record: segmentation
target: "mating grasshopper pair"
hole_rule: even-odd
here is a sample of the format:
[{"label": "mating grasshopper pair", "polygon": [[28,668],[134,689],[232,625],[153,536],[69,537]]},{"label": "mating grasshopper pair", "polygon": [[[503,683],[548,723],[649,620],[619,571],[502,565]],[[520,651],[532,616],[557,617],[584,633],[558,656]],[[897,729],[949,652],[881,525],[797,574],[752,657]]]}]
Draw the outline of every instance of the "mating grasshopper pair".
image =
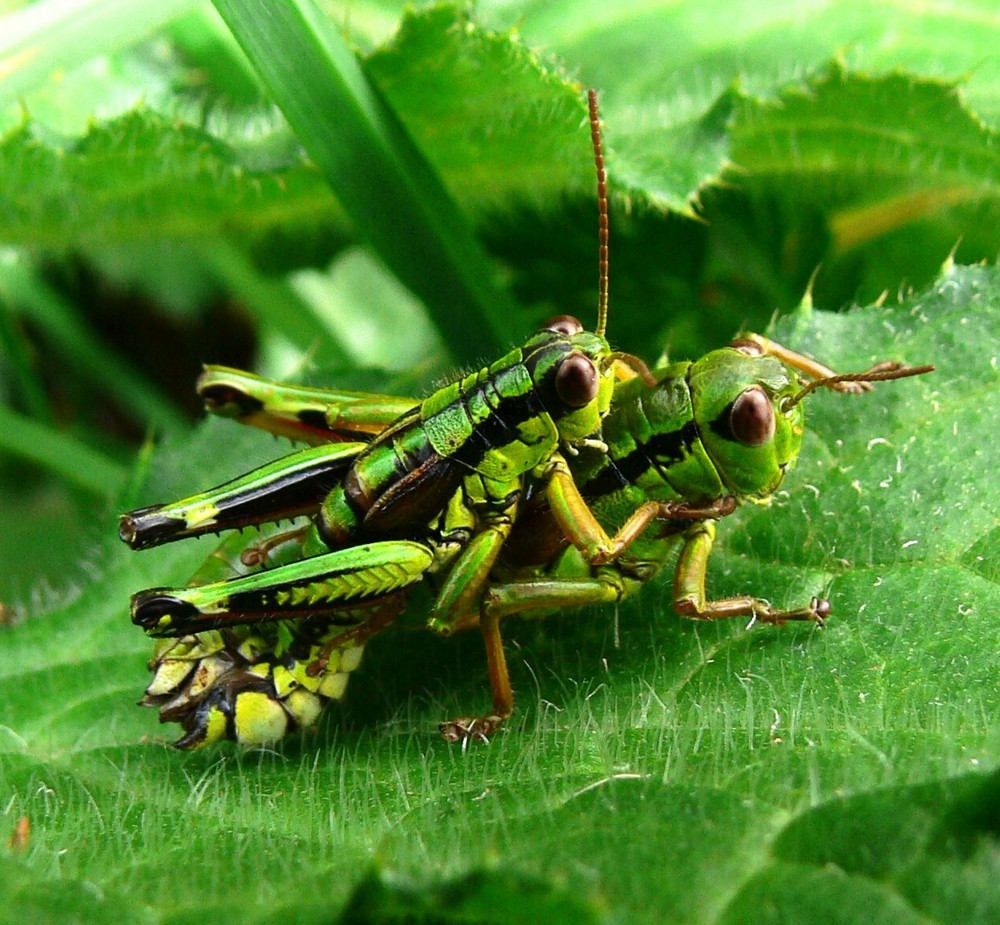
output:
[{"label": "mating grasshopper pair", "polygon": [[[146,701],[186,729],[181,747],[195,747],[229,737],[250,745],[279,739],[291,727],[312,724],[326,701],[341,696],[366,640],[398,617],[412,588],[426,579],[435,592],[427,627],[442,636],[477,626],[483,634],[494,699],[492,711],[443,723],[441,732],[451,741],[490,737],[515,707],[499,627],[510,614],[619,601],[658,573],[680,544],[673,599],[681,615],[704,619],[741,616],[776,624],[798,619],[822,624],[830,605],[817,597],[799,609],[780,610],[751,595],[711,601],[705,594],[705,575],[718,521],[744,501],[772,495],[801,450],[804,398],[821,385],[849,393],[868,390],[871,382],[929,372],[885,363],[863,373],[841,375],[755,334],[695,361],[674,364],[653,373],[638,359],[612,351],[604,337],[607,315],[607,200],[595,94],[589,103],[602,219],[599,318],[595,333],[563,315],[491,366],[447,385],[422,401],[282,386],[237,371],[208,367],[198,387],[210,410],[315,445],[192,498],[133,511],[120,519],[121,538],[136,549],[197,535],[303,516],[304,525],[266,535],[261,541],[228,540],[187,588],[156,588],[133,596],[132,620],[155,636],[174,637],[158,646]],[[802,386],[790,369],[810,380]]]}]

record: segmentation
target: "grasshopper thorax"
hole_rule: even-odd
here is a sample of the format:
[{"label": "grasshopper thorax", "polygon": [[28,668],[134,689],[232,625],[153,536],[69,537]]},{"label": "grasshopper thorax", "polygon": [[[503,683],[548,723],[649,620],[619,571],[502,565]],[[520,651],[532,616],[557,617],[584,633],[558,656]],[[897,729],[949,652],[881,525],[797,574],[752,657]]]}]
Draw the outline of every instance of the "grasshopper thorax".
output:
[{"label": "grasshopper thorax", "polygon": [[728,490],[738,497],[763,497],[775,491],[799,454],[804,430],[804,416],[801,404],[788,404],[798,388],[784,365],[774,357],[764,354],[755,344],[738,341],[731,346],[713,351],[691,364],[687,375],[694,419],[705,451]]},{"label": "grasshopper thorax", "polygon": [[[436,454],[491,479],[517,478],[549,460],[560,446],[571,446],[600,438],[601,420],[608,409],[614,384],[612,353],[603,337],[584,330],[576,320],[562,316],[535,334],[521,347],[487,367],[435,392],[421,403],[419,425]],[[387,439],[398,442],[399,433],[378,436],[367,455],[376,454]]]}]

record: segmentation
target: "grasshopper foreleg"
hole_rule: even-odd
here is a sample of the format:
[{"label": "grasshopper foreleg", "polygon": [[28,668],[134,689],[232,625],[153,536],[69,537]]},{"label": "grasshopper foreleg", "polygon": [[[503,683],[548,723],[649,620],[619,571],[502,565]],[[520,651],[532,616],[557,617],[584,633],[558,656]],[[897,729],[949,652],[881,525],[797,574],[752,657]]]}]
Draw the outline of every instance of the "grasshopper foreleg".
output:
[{"label": "grasshopper foreleg", "polygon": [[739,504],[734,496],[724,496],[703,504],[695,504],[684,501],[648,501],[639,506],[613,536],[609,536],[581,494],[570,469],[563,458],[556,456],[549,467],[547,494],[555,518],[566,536],[591,565],[604,565],[613,562],[637,540],[651,523],[658,520],[691,521],[717,520],[734,512]]},{"label": "grasshopper foreleg", "polygon": [[814,597],[806,607],[790,610],[775,609],[766,599],[743,596],[711,600],[706,598],[705,581],[708,562],[715,537],[715,524],[710,520],[693,525],[687,532],[675,571],[674,586],[674,607],[681,615],[693,619],[708,620],[748,616],[759,622],[780,625],[790,621],[812,621],[822,627],[830,610],[830,603],[826,599]]}]

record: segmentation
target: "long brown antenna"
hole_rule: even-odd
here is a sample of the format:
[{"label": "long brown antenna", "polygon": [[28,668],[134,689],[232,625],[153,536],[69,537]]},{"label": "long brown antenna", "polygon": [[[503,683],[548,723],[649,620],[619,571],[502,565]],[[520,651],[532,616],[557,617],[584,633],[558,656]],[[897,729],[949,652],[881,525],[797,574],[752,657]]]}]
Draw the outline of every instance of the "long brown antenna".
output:
[{"label": "long brown antenna", "polygon": [[820,388],[834,388],[841,383],[858,383],[863,385],[878,381],[885,381],[926,374],[935,371],[935,367],[931,365],[908,367],[889,362],[879,364],[867,371],[859,373],[848,373],[816,379],[807,384],[789,400],[783,403],[782,410],[786,412],[799,403],[810,394]]},{"label": "long brown antenna", "polygon": [[588,103],[591,134],[597,177],[597,185],[599,212],[599,271],[598,312],[596,333],[603,337],[606,331],[609,299],[609,263],[608,259],[609,247],[609,225],[606,175],[601,135],[597,91],[591,88],[588,92]]}]

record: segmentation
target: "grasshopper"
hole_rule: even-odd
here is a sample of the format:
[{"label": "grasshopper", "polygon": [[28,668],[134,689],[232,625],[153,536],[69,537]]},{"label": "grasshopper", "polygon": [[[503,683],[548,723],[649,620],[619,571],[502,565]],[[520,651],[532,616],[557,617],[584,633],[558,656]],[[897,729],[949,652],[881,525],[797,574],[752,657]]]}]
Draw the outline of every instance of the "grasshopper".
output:
[{"label": "grasshopper", "polygon": [[[132,620],[155,636],[177,636],[267,620],[303,620],[375,605],[434,571],[446,572],[427,625],[444,636],[472,622],[492,567],[510,531],[525,487],[563,492],[572,475],[562,456],[599,442],[600,420],[610,406],[616,360],[603,336],[607,317],[606,284],[595,333],[568,316],[557,317],[520,347],[488,367],[445,386],[397,417],[367,444],[354,440],[308,448],[211,490],[173,504],[157,504],[122,515],[118,529],[122,540],[135,549],[251,524],[309,513],[311,521],[301,537],[301,557],[267,571],[186,589],[154,588],[132,596]],[[491,667],[497,661],[498,627],[483,627]],[[296,411],[296,425],[316,425],[316,407]],[[310,405],[315,396],[300,392],[289,400]],[[244,404],[244,417],[252,421],[255,411]],[[596,100],[592,98],[592,121],[596,131]],[[359,435],[348,421],[346,437]],[[363,425],[377,430],[383,419]]]},{"label": "grasshopper", "polygon": [[[682,615],[700,620],[746,616],[763,623],[810,621],[822,625],[830,610],[827,600],[815,597],[803,607],[783,611],[751,596],[712,600],[705,596],[705,574],[718,520],[732,512],[742,500],[768,498],[798,456],[804,426],[803,399],[820,386],[855,395],[871,389],[871,382],[925,373],[931,369],[881,364],[865,372],[842,375],[758,335],[749,334],[697,361],[674,364],[653,374],[637,374],[617,382],[610,411],[602,423],[607,448],[587,447],[568,459],[585,506],[572,496],[535,492],[526,498],[469,625],[474,627],[485,613],[496,625],[512,614],[620,601],[660,573],[680,545],[674,581],[674,606]],[[311,725],[327,700],[342,697],[349,672],[358,665],[365,640],[392,622],[407,602],[399,592],[314,619],[277,624],[286,638],[271,624],[228,628],[160,642],[152,663],[156,674],[143,703],[161,708],[161,719],[179,721],[188,733],[177,746],[196,747],[227,736],[249,745],[280,738],[288,728]],[[253,407],[257,426],[288,431],[314,414],[281,387],[232,370],[208,368],[201,388],[215,412],[241,417],[234,409]],[[301,556],[300,534],[287,531],[249,543],[243,536],[231,536],[192,580],[193,586]],[[489,738],[513,710],[513,697],[498,639],[491,667],[495,704],[487,716],[463,717],[441,724],[442,735],[452,741]],[[343,439],[342,418],[324,425],[309,424],[311,439]],[[365,415],[372,396],[349,396],[347,414]],[[573,510],[554,517],[553,502]],[[789,369],[809,379],[801,388]],[[386,544],[394,554],[410,545]],[[561,525],[575,523],[571,536]],[[323,469],[314,476],[322,485]]]},{"label": "grasshopper", "polygon": [[[551,491],[573,476],[561,458],[563,446],[573,453],[591,444],[610,403],[614,359],[601,334],[586,332],[576,320],[561,316],[497,363],[439,390],[386,427],[368,444],[352,441],[310,447],[209,491],[172,504],[148,506],[120,517],[120,537],[135,549],[252,523],[312,514],[301,540],[301,557],[267,571],[186,589],[154,588],[133,596],[132,620],[155,636],[175,636],[270,620],[303,620],[383,606],[384,600],[434,571],[446,570],[428,626],[444,636],[470,623],[496,558],[511,529],[525,484]],[[503,653],[498,628],[482,624],[491,667]],[[367,633],[367,620],[349,632]]]},{"label": "grasshopper", "polygon": [[[746,500],[774,493],[801,446],[804,397],[820,386],[857,393],[875,381],[929,372],[886,363],[863,373],[841,375],[762,337],[750,334],[694,363],[674,364],[653,375],[640,360],[612,352],[603,337],[607,315],[607,197],[595,96],[590,103],[601,218],[599,318],[595,334],[567,316],[557,318],[517,351],[420,401],[279,386],[236,371],[208,367],[199,387],[211,411],[317,444],[198,496],[123,514],[119,533],[133,548],[305,514],[307,527],[231,548],[253,566],[280,564],[233,578],[208,567],[188,589],[152,589],[133,596],[133,620],[155,636],[185,637],[158,647],[146,702],[161,707],[161,719],[178,719],[189,734],[177,744],[189,748],[230,736],[248,744],[279,738],[290,725],[309,725],[324,702],[340,693],[366,639],[396,618],[412,585],[427,576],[437,591],[428,626],[442,635],[478,626],[486,644],[494,702],[491,713],[442,724],[447,740],[487,739],[515,708],[500,633],[500,622],[510,614],[621,600],[659,572],[678,543],[682,546],[675,575],[675,604],[682,615],[704,619],[747,615],[768,624],[807,619],[822,625],[830,604],[816,597],[805,607],[782,611],[753,596],[709,600],[703,587],[717,522]],[[260,636],[239,626],[265,627],[272,620],[285,632]],[[801,389],[787,367],[812,380]]]},{"label": "grasshopper", "polygon": [[[611,410],[603,421],[604,451],[585,450],[569,461],[574,477],[570,492],[528,498],[496,566],[480,607],[484,619],[498,624],[510,615],[620,602],[659,574],[677,551],[672,603],[681,616],[703,620],[742,617],[777,626],[792,621],[811,621],[822,627],[831,610],[829,600],[815,596],[805,606],[784,610],[750,594],[711,600],[705,590],[707,568],[716,534],[716,523],[746,501],[765,501],[776,491],[799,455],[804,429],[803,399],[822,386],[850,395],[870,391],[874,382],[929,373],[934,367],[881,363],[864,372],[841,374],[758,334],[747,334],[696,361],[672,364],[654,374],[638,374],[616,385]],[[513,695],[504,673],[494,680],[494,713],[485,717],[465,717],[440,726],[448,740],[487,739],[513,711]],[[801,386],[791,369],[808,378]]]}]

